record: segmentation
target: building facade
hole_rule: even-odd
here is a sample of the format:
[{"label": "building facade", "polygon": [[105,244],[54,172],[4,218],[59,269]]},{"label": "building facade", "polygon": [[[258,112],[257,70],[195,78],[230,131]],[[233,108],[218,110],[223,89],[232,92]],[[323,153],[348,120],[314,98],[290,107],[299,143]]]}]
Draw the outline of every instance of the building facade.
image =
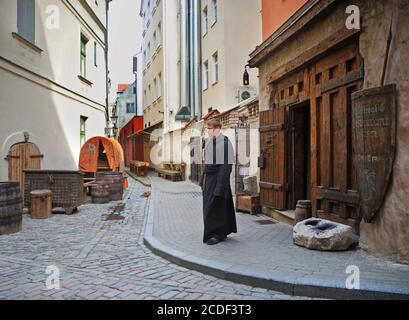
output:
[{"label": "building facade", "polygon": [[137,115],[136,104],[136,88],[135,83],[129,85],[127,84],[119,84],[117,92],[116,109],[117,123],[118,130],[121,130],[133,117]]},{"label": "building facade", "polygon": [[237,104],[258,94],[258,73],[256,69],[248,70],[249,82],[246,86],[243,82],[243,75],[248,59],[249,52],[262,41],[261,8],[261,1],[247,0],[201,0],[201,46],[202,80],[202,113],[206,114],[211,110],[216,109],[221,112],[227,111]]},{"label": "building facade", "polygon": [[20,180],[21,170],[25,168],[23,157],[31,157],[20,152],[25,148],[36,149],[36,166],[45,169],[77,170],[80,149],[85,140],[93,136],[103,135],[107,120],[106,99],[105,27],[107,10],[105,1],[77,0],[73,1],[59,0],[15,0],[2,2],[2,9],[0,14],[0,107],[2,112],[0,130],[0,138],[2,158],[0,162],[0,180]]},{"label": "building facade", "polygon": [[163,157],[162,153],[166,147],[164,140],[164,132],[169,131],[172,125],[169,120],[175,113],[179,105],[179,72],[178,68],[179,56],[178,36],[179,32],[177,20],[179,7],[177,0],[158,1],[150,0],[142,0],[140,14],[143,20],[143,39],[142,43],[143,63],[143,107],[145,142],[144,147],[145,159],[151,163],[152,168],[160,167]]},{"label": "building facade", "polygon": [[408,128],[409,120],[406,106],[409,102],[408,87],[408,29],[404,26],[409,14],[409,3],[405,1],[356,1],[352,7],[347,1],[311,1],[307,2],[251,54],[250,66],[259,68],[260,82],[261,182],[261,200],[264,212],[279,215],[294,208],[298,200],[312,200],[314,216],[350,225],[360,237],[360,246],[376,256],[403,263],[409,263],[409,235],[407,231],[409,224],[407,191],[409,187],[407,173],[409,154]]}]

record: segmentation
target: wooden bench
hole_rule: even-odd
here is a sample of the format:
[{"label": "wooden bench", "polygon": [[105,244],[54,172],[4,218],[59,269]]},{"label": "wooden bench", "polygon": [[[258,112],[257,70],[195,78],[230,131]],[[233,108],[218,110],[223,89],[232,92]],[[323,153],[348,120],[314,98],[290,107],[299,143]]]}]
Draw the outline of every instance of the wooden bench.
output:
[{"label": "wooden bench", "polygon": [[156,169],[156,170],[158,177],[163,177],[168,180],[175,181],[184,181],[185,177],[185,167],[186,165],[182,163],[178,163],[166,162],[164,163],[163,164],[164,168]]},{"label": "wooden bench", "polygon": [[130,168],[131,172],[136,174],[138,176],[143,177],[147,176],[147,173],[149,169],[149,163],[147,162],[135,161],[131,161],[130,164]]}]

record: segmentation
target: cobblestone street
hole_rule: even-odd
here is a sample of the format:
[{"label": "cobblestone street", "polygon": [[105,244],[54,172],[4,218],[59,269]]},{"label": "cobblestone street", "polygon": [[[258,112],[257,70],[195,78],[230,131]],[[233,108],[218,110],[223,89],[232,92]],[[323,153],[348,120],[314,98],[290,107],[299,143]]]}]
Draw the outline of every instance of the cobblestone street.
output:
[{"label": "cobblestone street", "polygon": [[[99,300],[112,299],[144,300],[153,299],[184,299],[189,300],[204,299],[208,300],[219,299],[300,299],[276,292],[233,283],[186,269],[170,263],[150,252],[143,244],[143,233],[146,214],[147,199],[141,195],[148,189],[130,179],[130,186],[125,195],[124,206],[114,202],[104,205],[89,204],[81,207],[78,213],[71,216],[63,215],[55,215],[49,220],[32,220],[29,215],[24,216],[22,233],[0,237],[0,299],[95,299]],[[46,281],[49,276],[46,272],[48,266],[55,266],[59,268],[61,289],[46,290]],[[106,219],[115,211],[122,216],[124,220]]]}]

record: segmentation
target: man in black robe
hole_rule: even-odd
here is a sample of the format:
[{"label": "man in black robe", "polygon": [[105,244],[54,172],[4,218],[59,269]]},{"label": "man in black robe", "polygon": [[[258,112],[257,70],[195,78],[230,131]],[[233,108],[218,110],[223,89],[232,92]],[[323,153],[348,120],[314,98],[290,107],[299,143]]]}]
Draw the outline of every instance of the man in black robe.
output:
[{"label": "man in black robe", "polygon": [[209,120],[206,127],[209,137],[206,142],[202,181],[203,197],[204,233],[203,242],[209,245],[214,245],[222,241],[226,240],[228,235],[232,233],[237,233],[237,228],[235,211],[230,183],[230,178],[234,156],[233,148],[229,139],[221,133],[221,123],[217,120]]}]

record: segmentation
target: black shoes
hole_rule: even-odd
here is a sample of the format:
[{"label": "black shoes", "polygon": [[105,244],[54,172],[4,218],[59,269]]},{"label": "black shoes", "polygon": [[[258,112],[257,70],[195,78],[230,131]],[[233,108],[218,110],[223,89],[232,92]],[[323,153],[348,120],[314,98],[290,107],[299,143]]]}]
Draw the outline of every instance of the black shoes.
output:
[{"label": "black shoes", "polygon": [[222,241],[226,241],[227,239],[227,237],[225,237],[222,239],[220,239],[216,237],[213,237],[207,241],[206,244],[209,245],[215,245],[221,242]]}]

